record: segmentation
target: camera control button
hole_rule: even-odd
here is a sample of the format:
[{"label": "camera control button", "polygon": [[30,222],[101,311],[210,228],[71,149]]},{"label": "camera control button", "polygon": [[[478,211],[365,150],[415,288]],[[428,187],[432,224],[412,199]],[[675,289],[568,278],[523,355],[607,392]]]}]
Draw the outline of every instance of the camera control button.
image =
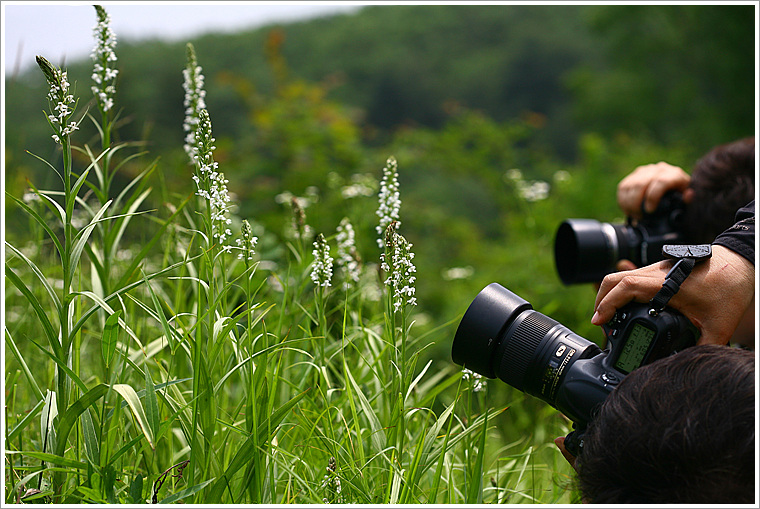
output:
[{"label": "camera control button", "polygon": [[620,382],[619,378],[615,375],[611,373],[603,373],[601,376],[602,381],[604,381],[604,382],[612,385],[616,385]]}]

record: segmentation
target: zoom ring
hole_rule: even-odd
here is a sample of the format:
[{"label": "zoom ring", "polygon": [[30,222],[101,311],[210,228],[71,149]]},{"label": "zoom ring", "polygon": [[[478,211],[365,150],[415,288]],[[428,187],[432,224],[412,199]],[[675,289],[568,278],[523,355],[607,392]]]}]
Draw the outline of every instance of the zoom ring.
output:
[{"label": "zoom ring", "polygon": [[524,392],[525,375],[537,349],[546,335],[558,322],[539,313],[532,311],[520,322],[512,333],[505,346],[498,374],[502,381]]}]

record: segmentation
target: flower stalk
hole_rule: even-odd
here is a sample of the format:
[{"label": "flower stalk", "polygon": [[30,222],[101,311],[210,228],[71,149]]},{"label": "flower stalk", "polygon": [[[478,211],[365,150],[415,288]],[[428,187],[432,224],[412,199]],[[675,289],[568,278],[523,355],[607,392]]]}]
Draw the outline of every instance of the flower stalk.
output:
[{"label": "flower stalk", "polygon": [[111,20],[110,16],[102,6],[95,5],[97,23],[93,30],[96,44],[91,54],[94,64],[91,78],[93,82],[91,89],[95,97],[102,118],[102,146],[104,150],[110,146],[110,138],[112,123],[109,117],[114,105],[115,81],[119,72],[114,65],[117,60],[115,52],[116,37],[110,26]]}]

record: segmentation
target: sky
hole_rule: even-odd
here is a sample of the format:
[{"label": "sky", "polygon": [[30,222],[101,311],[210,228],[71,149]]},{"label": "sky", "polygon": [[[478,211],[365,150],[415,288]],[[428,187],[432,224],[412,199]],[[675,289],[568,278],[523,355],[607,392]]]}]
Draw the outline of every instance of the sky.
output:
[{"label": "sky", "polygon": [[361,2],[314,1],[310,2],[254,2],[236,1],[198,2],[24,2],[2,1],[2,63],[7,76],[35,65],[35,55],[42,55],[56,65],[61,65],[90,55],[94,45],[93,28],[97,22],[93,3],[103,5],[111,17],[111,27],[119,41],[131,41],[154,38],[159,38],[171,41],[181,40],[190,42],[190,38],[208,32],[236,31],[277,22],[283,22],[358,10]]}]

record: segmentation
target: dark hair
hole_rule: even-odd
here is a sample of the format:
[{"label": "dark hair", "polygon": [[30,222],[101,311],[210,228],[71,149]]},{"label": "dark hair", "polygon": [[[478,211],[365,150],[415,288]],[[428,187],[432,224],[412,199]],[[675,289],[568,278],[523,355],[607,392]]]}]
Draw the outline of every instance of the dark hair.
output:
[{"label": "dark hair", "polygon": [[681,503],[754,503],[755,463],[755,413],[754,352],[725,346],[703,345],[693,347],[635,370],[608,396],[598,415],[589,426],[582,451],[576,464],[582,496],[590,503],[649,503],[658,504]]},{"label": "dark hair", "polygon": [[690,243],[710,243],[719,234],[734,224],[736,211],[754,199],[755,181],[755,137],[749,137],[715,147],[697,161],[691,175],[690,187],[694,192],[694,198],[686,208],[684,226],[686,235]]}]

